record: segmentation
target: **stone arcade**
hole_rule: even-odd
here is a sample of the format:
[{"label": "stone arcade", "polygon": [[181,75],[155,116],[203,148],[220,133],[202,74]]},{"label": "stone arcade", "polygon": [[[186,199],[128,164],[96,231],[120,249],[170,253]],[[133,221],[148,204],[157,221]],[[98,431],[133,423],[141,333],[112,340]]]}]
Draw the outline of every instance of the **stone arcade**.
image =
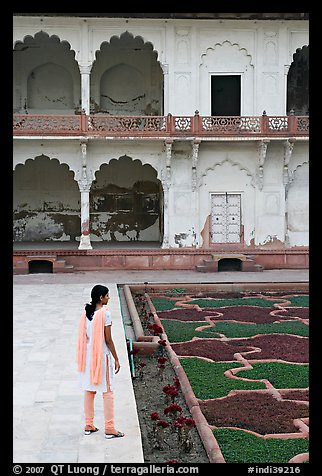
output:
[{"label": "stone arcade", "polygon": [[13,53],[13,146],[14,188],[13,210],[14,272],[28,273],[28,263],[36,259],[52,261],[55,270],[90,269],[105,267],[191,269],[219,254],[230,261],[235,253],[242,264],[250,260],[267,268],[308,268],[308,180],[309,172],[308,143],[309,136],[308,97],[308,14],[296,13],[264,14],[70,14],[16,13],[13,19],[14,46]]}]

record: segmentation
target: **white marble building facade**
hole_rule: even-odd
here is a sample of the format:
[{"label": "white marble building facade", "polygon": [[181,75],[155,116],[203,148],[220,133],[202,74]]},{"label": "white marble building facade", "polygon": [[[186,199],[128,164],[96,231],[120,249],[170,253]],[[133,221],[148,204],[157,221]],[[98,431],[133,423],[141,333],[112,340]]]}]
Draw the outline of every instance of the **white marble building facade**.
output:
[{"label": "white marble building facade", "polygon": [[[13,29],[14,42],[13,109],[15,117],[37,117],[42,121],[39,134],[27,132],[14,135],[13,148],[14,184],[14,242],[76,241],[80,249],[91,249],[96,242],[127,241],[130,247],[134,241],[157,243],[161,248],[241,248],[273,246],[291,248],[308,246],[309,175],[308,134],[228,134],[201,135],[195,130],[190,134],[164,136],[160,133],[140,135],[138,122],[133,134],[108,133],[97,136],[75,132],[62,134],[46,133],[45,116],[65,116],[128,117],[182,117],[182,125],[187,117],[226,116],[256,118],[271,117],[275,118],[290,117],[291,100],[289,72],[295,60],[309,45],[308,20],[261,20],[97,18],[24,16],[14,16]],[[302,102],[294,117],[307,117],[305,91]],[[225,102],[238,113],[219,114],[220,108],[225,111]],[[223,97],[219,95],[222,88],[229,90]]]}]

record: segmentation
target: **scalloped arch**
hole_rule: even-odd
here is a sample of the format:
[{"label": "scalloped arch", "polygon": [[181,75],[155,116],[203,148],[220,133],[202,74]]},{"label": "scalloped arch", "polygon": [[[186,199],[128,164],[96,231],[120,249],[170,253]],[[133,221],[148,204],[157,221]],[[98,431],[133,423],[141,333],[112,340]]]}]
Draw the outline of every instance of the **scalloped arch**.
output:
[{"label": "scalloped arch", "polygon": [[200,67],[203,63],[204,59],[210,51],[215,51],[215,50],[218,46],[221,47],[225,45],[226,44],[228,44],[233,47],[237,47],[237,49],[243,53],[246,57],[249,57],[249,63],[252,67],[253,66],[252,59],[252,55],[248,52],[246,48],[242,47],[237,43],[235,42],[233,43],[229,40],[225,40],[221,42],[216,42],[214,46],[209,47],[206,49],[206,53],[201,54],[201,58]]},{"label": "scalloped arch", "polygon": [[130,36],[132,40],[135,40],[145,45],[151,46],[152,52],[156,54],[156,58],[159,63],[160,63],[159,57],[159,53],[158,51],[154,49],[154,45],[151,41],[147,40],[141,35],[135,35],[129,31],[127,30],[125,31],[119,35],[113,34],[110,38],[109,40],[104,40],[100,45],[100,49],[95,50],[95,60],[93,61],[97,60],[97,55],[101,50],[102,46],[110,46],[112,40],[119,40],[119,41],[126,36]]},{"label": "scalloped arch", "polygon": [[68,47],[68,48],[74,55],[75,57],[75,52],[71,47],[70,43],[66,40],[61,40],[59,36],[55,34],[50,35],[46,31],[42,30],[37,31],[33,36],[29,34],[26,34],[23,38],[23,40],[15,40],[13,46],[15,50],[17,46],[21,46],[24,48],[29,46],[25,44],[30,42],[30,47],[32,47],[32,43],[39,39],[39,36],[42,36],[45,41],[51,42],[55,42],[60,44],[64,47]]},{"label": "scalloped arch", "polygon": [[134,165],[138,164],[147,169],[152,169],[152,170],[155,175],[155,179],[159,180],[158,174],[158,170],[150,164],[148,163],[143,164],[142,160],[138,159],[134,159],[131,157],[125,154],[126,155],[123,155],[118,158],[112,157],[108,159],[107,160],[107,161],[101,164],[100,165],[97,169],[93,171],[95,175],[95,177],[97,172],[101,171],[102,167],[108,165],[115,165],[122,159],[126,159],[130,160],[133,165]]},{"label": "scalloped arch", "polygon": [[295,175],[297,171],[305,165],[308,165],[309,167],[309,160],[306,160],[304,161],[300,164],[297,165],[292,172],[293,174],[294,175]]},{"label": "scalloped arch", "polygon": [[17,167],[22,167],[26,165],[30,164],[36,160],[36,159],[47,160],[47,159],[54,162],[57,162],[57,165],[60,166],[67,167],[68,171],[69,172],[73,173],[73,180],[75,180],[75,172],[74,170],[70,168],[69,164],[60,160],[60,159],[55,157],[51,158],[48,156],[43,154],[39,154],[41,155],[38,155],[33,158],[28,157],[23,160],[18,162],[15,166],[13,170],[15,171]]},{"label": "scalloped arch", "polygon": [[246,167],[242,167],[239,162],[234,162],[231,160],[227,158],[226,158],[220,162],[215,164],[212,166],[207,168],[203,174],[201,176],[201,181],[206,176],[209,171],[213,171],[219,166],[225,165],[223,164],[226,163],[227,163],[233,167],[235,167],[239,169],[239,170],[243,172],[252,179],[253,177],[253,175]]}]

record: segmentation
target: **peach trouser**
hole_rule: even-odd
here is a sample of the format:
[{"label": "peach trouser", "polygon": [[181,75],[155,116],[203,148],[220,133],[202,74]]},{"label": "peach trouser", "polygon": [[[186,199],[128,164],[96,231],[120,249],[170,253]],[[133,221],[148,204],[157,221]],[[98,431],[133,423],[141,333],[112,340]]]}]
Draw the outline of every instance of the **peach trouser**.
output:
[{"label": "peach trouser", "polygon": [[[103,392],[104,415],[105,425],[105,432],[111,432],[115,431],[114,424],[114,394],[110,389],[109,370],[108,359],[106,356],[106,374],[107,388],[107,392]],[[85,391],[84,398],[84,406],[85,420],[85,424],[94,427],[94,403],[96,392],[94,391]]]}]

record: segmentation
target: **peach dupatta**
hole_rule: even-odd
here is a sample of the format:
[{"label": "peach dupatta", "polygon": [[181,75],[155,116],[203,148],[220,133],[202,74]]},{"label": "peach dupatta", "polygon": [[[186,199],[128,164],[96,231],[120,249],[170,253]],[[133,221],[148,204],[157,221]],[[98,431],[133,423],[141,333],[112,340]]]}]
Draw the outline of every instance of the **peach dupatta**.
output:
[{"label": "peach dupatta", "polygon": [[[102,370],[104,350],[104,326],[106,307],[103,306],[95,315],[93,319],[92,334],[91,356],[90,363],[90,383],[94,385],[98,385],[102,383]],[[86,365],[86,349],[87,345],[86,330],[86,311],[84,310],[81,316],[79,327],[77,347],[77,360],[79,372],[84,372]]]}]

